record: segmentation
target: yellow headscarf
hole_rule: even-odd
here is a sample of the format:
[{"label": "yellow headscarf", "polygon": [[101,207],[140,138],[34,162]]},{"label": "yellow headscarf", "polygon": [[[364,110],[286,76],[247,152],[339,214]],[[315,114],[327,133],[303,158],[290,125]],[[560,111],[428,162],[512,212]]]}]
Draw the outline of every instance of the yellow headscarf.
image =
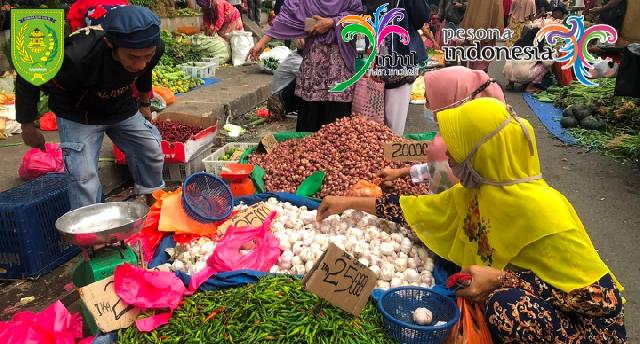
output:
[{"label": "yellow headscarf", "polygon": [[[574,209],[566,198],[541,178],[508,186],[497,186],[484,184],[477,188],[466,188],[459,184],[441,194],[417,196],[402,196],[400,202],[403,213],[408,223],[424,243],[438,255],[460,266],[489,265],[499,269],[513,267],[531,271],[546,282],[559,289],[567,292],[593,284],[610,272],[599,256]],[[470,161],[474,170],[483,178],[499,182],[506,182],[540,175],[540,167],[533,128],[525,119],[514,118],[499,132],[481,145]],[[440,112],[438,118],[440,132],[448,146],[449,153],[456,162],[462,162],[477,144],[502,125],[512,116],[504,103],[492,98],[479,98],[457,108]],[[525,135],[525,130],[529,132],[532,147]]]}]

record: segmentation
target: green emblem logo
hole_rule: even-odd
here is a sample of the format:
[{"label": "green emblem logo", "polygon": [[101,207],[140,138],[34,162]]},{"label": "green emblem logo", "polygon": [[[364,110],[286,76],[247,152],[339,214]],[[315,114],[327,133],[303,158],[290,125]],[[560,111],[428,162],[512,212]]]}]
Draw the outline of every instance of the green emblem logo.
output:
[{"label": "green emblem logo", "polygon": [[62,66],[64,56],[63,52],[64,44],[64,9],[11,9],[11,57],[18,74],[26,80],[36,86],[40,86],[54,77]]}]

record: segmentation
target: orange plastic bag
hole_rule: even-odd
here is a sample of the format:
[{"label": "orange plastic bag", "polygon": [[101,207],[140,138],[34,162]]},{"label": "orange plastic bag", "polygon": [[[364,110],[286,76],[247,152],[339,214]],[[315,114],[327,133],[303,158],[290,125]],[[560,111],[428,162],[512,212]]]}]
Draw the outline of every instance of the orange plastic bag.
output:
[{"label": "orange plastic bag", "polygon": [[174,103],[175,103],[176,99],[175,95],[169,88],[161,86],[153,86],[152,90],[154,94],[158,95],[163,98],[167,105],[168,106]]},{"label": "orange plastic bag", "polygon": [[460,319],[453,327],[451,334],[447,340],[446,344],[493,344],[491,334],[486,322],[481,306],[477,304],[472,304],[468,301],[459,297],[457,300],[457,305],[461,312]]},{"label": "orange plastic bag", "polygon": [[172,192],[154,193],[154,197],[158,200],[151,209],[160,207],[160,218],[158,230],[162,232],[167,232],[186,233],[204,236],[213,236],[216,234],[218,225],[217,223],[204,224],[197,221],[188,216],[185,212],[182,205],[182,191],[180,187],[176,191]]},{"label": "orange plastic bag", "polygon": [[382,190],[379,186],[378,180],[371,182],[364,180],[359,180],[356,184],[351,187],[346,196],[357,197],[378,197],[382,196]]}]

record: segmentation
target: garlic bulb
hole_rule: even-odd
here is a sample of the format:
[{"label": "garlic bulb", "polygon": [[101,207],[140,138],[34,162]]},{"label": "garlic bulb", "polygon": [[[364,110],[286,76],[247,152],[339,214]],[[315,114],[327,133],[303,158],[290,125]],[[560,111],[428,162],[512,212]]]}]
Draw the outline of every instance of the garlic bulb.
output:
[{"label": "garlic bulb", "polygon": [[402,235],[398,233],[392,233],[390,236],[392,240],[396,242],[401,243],[403,239]]},{"label": "garlic bulb", "polygon": [[390,287],[390,283],[388,281],[384,281],[380,280],[377,283],[377,288],[384,289],[389,289]]},{"label": "garlic bulb", "polygon": [[361,258],[357,261],[361,264],[366,267],[370,266],[369,265],[369,262],[367,258]]},{"label": "garlic bulb", "polygon": [[306,272],[304,273],[309,273],[313,269],[314,263],[314,262],[310,260],[305,263],[305,270]]},{"label": "garlic bulb", "polygon": [[421,277],[417,272],[417,271],[411,268],[407,269],[406,269],[404,273],[404,280],[408,282],[417,282]]},{"label": "garlic bulb", "polygon": [[270,273],[274,274],[278,272],[279,267],[276,265],[275,265],[271,267],[269,271],[269,273]]},{"label": "garlic bulb", "polygon": [[285,251],[289,250],[291,249],[291,245],[288,240],[286,241],[280,241],[280,247],[279,245],[280,250]]},{"label": "garlic bulb", "polygon": [[405,237],[400,244],[400,250],[404,253],[406,254],[409,253],[413,245],[410,239],[409,239]]},{"label": "garlic bulb", "polygon": [[387,256],[391,256],[393,254],[394,250],[393,245],[390,243],[385,242],[380,245],[380,251],[383,255]]},{"label": "garlic bulb", "polygon": [[416,269],[417,265],[416,264],[416,259],[414,258],[408,258],[407,261],[407,267],[411,269]]},{"label": "garlic bulb", "polygon": [[421,325],[430,325],[432,322],[432,313],[429,309],[422,307],[413,311],[413,320],[416,324]]},{"label": "garlic bulb", "polygon": [[407,269],[407,258],[397,258],[395,261],[396,271],[403,271]]},{"label": "garlic bulb", "polygon": [[299,275],[301,275],[305,274],[306,270],[304,265],[295,265],[293,266],[294,274]]},{"label": "garlic bulb", "polygon": [[303,265],[304,263],[301,257],[300,256],[296,256],[291,259],[291,264],[295,267],[297,265]]},{"label": "garlic bulb", "polygon": [[390,281],[393,279],[394,271],[387,268],[383,267],[379,276],[380,279],[384,281]]},{"label": "garlic bulb", "polygon": [[394,278],[391,280],[390,287],[393,288],[394,288],[402,286],[402,280],[399,278]]},{"label": "garlic bulb", "polygon": [[380,275],[381,269],[379,266],[375,265],[372,265],[368,268],[378,276]]}]

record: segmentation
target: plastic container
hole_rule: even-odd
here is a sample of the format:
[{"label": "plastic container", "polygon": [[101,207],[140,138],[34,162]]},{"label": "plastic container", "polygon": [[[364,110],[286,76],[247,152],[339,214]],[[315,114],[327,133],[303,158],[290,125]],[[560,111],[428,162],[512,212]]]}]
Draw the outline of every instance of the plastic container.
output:
[{"label": "plastic container", "polygon": [[55,221],[70,210],[68,195],[68,182],[66,174],[48,174],[10,190],[0,193],[0,279],[23,279],[28,278],[35,279],[59,266],[75,256],[80,252],[79,248],[65,242],[58,232],[55,226]]},{"label": "plastic container", "polygon": [[203,163],[206,171],[215,175],[220,175],[222,169],[226,164],[231,163],[239,163],[241,160],[232,160],[226,161],[221,159],[225,154],[226,151],[232,148],[239,148],[245,150],[259,146],[257,143],[245,143],[235,142],[233,143],[228,143],[214,152],[214,153],[208,156],[203,159]]},{"label": "plastic container", "polygon": [[[444,343],[449,336],[453,327],[460,317],[460,312],[455,303],[449,298],[426,288],[416,287],[401,287],[373,293],[377,308],[383,314],[383,324],[389,335],[401,343],[412,344],[431,343],[435,344]],[[432,311],[434,324],[443,321],[447,323],[440,326],[423,326],[413,323],[413,310],[424,307]]]},{"label": "plastic container", "polygon": [[166,182],[181,182],[191,175],[195,173],[204,171],[205,167],[203,163],[204,158],[211,154],[212,147],[210,146],[195,154],[192,160],[186,163],[165,163],[163,169],[163,180]]},{"label": "plastic container", "polygon": [[187,74],[192,76],[194,78],[210,78],[215,77],[218,64],[211,62],[191,62],[187,63],[181,64],[177,66]]}]

